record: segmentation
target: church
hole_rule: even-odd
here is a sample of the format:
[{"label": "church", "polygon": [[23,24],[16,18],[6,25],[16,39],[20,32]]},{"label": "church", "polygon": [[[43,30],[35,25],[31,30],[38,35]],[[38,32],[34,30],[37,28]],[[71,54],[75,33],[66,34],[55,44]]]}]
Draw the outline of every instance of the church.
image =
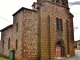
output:
[{"label": "church", "polygon": [[74,37],[73,22],[73,18],[74,16],[69,12],[68,1],[69,0],[37,0],[37,2],[34,2],[32,5],[32,9],[30,9],[23,7],[18,10],[18,11],[13,14],[13,24],[6,27],[1,30],[0,29],[1,33],[1,37],[2,49],[1,48],[2,52],[2,55],[8,57],[15,57],[16,60],[54,60],[55,57],[66,57],[68,55],[73,56],[75,55],[74,50]]}]

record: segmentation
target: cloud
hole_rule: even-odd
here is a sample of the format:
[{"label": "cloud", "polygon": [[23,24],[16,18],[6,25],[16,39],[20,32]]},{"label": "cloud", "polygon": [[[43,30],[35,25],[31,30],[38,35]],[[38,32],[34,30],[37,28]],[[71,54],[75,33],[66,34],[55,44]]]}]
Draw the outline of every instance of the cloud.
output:
[{"label": "cloud", "polygon": [[70,7],[71,6],[74,5],[80,5],[80,1],[76,1],[74,2],[69,2]]},{"label": "cloud", "polygon": [[74,30],[74,40],[79,40],[80,38],[80,19],[79,21],[80,17],[80,0],[76,1],[77,0],[72,1],[74,0],[69,0],[69,5],[70,11],[74,16],[73,20]]},{"label": "cloud", "polygon": [[74,27],[74,33],[77,29],[78,31],[78,27]]}]

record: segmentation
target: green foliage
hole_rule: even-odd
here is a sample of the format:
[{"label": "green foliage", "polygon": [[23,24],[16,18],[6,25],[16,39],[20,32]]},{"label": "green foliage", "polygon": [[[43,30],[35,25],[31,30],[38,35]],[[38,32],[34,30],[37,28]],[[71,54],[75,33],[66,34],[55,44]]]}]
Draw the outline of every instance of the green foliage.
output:
[{"label": "green foliage", "polygon": [[4,58],[0,56],[0,60],[10,60],[6,58]]}]

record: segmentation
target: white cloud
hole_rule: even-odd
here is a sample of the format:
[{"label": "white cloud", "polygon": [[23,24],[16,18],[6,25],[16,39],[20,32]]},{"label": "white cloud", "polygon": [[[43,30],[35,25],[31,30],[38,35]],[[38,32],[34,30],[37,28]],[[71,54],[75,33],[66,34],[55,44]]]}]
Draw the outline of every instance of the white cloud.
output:
[{"label": "white cloud", "polygon": [[[32,3],[36,1],[37,0],[0,0],[0,16],[12,22],[13,22],[13,19],[12,14],[16,12],[16,11],[22,7],[31,8]],[[80,34],[80,25],[79,27],[80,23],[80,19],[79,21],[80,17],[80,5],[71,5],[70,7],[69,5],[71,13],[74,15],[74,27],[78,27],[78,31],[77,29],[74,33],[75,35],[75,39],[79,39],[80,37],[79,38]],[[0,29],[4,28],[5,27],[10,24],[11,24],[11,23],[4,20],[0,18]],[[80,0],[68,0],[69,2],[73,2],[80,1]]]},{"label": "white cloud", "polygon": [[71,2],[80,1],[80,0],[68,0],[68,2]]},{"label": "white cloud", "polygon": [[80,14],[80,5],[72,5],[74,6],[70,6],[70,12],[74,14]]},{"label": "white cloud", "polygon": [[[75,29],[74,34],[74,38],[75,40],[79,40],[80,38],[80,19],[79,21],[80,17],[80,5],[70,5],[69,8],[70,6],[70,11],[74,16],[73,20],[74,22],[74,27],[78,27],[78,29]],[[80,0],[70,0],[72,1],[68,0],[71,2],[78,1],[80,1]]]},{"label": "white cloud", "polygon": [[[31,8],[32,3],[36,1],[37,0],[0,0],[0,16],[4,18],[3,20],[1,17],[0,20],[0,30],[5,27],[11,24],[13,24],[5,20],[4,19],[6,19],[12,22],[13,22],[13,18],[12,14],[13,14],[19,9],[22,7]],[[0,36],[1,37],[1,34]],[[0,39],[1,39],[2,38],[0,38]]]},{"label": "white cloud", "polygon": [[[30,0],[15,0],[17,1],[13,0],[0,0],[0,16],[12,22],[13,22],[13,18],[12,14],[13,14],[19,9],[22,7],[31,8],[32,3],[36,1],[37,0],[28,1]],[[6,21],[5,20],[1,19],[0,20],[0,28],[4,27],[3,28],[5,27],[3,25],[5,24],[2,24],[3,22],[4,21],[6,26],[8,24],[11,24]]]}]

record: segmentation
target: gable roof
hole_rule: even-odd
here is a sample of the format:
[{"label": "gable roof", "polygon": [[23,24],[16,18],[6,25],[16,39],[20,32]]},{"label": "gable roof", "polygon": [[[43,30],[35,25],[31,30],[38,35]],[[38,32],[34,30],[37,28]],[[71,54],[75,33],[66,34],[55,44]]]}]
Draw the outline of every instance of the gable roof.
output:
[{"label": "gable roof", "polygon": [[30,9],[23,7],[21,8],[16,12],[11,16],[13,16],[17,14],[18,13],[23,10],[27,10],[35,12],[38,12],[35,10]]},{"label": "gable roof", "polygon": [[[16,12],[13,14],[13,16],[17,14],[18,13],[23,10],[27,10],[35,12],[38,12],[35,10],[30,9],[23,7],[21,8]],[[10,25],[0,30],[0,32],[1,32],[13,26],[14,25]]]},{"label": "gable roof", "polygon": [[13,24],[10,25],[0,30],[0,32],[1,32],[13,26]]}]

